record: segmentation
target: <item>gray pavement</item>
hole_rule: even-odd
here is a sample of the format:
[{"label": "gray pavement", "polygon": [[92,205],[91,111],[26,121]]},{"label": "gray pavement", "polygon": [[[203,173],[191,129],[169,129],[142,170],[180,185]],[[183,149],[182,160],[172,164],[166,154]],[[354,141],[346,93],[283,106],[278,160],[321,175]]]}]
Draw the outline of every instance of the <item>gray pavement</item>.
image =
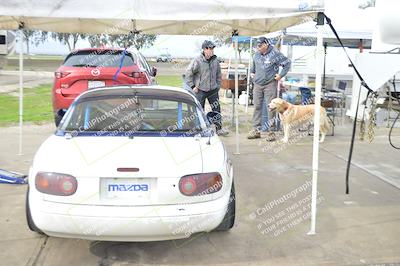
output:
[{"label": "gray pavement", "polygon": [[[12,95],[18,95],[19,85],[19,71],[9,70],[0,70],[0,93],[8,93]],[[33,88],[39,85],[52,83],[54,79],[54,72],[40,71],[24,71],[23,75],[24,89]]]},{"label": "gray pavement", "polygon": [[[335,137],[327,137],[320,150],[320,170],[318,183],[319,199],[316,235],[307,236],[310,226],[308,212],[310,188],[308,181],[311,176],[312,138],[308,136],[276,153],[261,150],[266,143],[262,140],[246,140],[244,129],[241,135],[240,155],[234,155],[235,143],[234,134],[223,138],[234,164],[237,202],[237,218],[235,226],[230,232],[214,232],[196,235],[186,240],[139,243],[100,242],[39,236],[27,229],[24,213],[25,185],[0,185],[0,253],[1,265],[190,265],[370,265],[386,263],[400,263],[400,190],[395,186],[400,184],[399,152],[391,148],[387,141],[388,129],[379,129],[373,144],[356,142],[350,184],[350,195],[345,195],[344,178],[349,143],[350,127],[337,127]],[[35,152],[43,140],[55,130],[53,124],[41,125],[29,125],[24,127],[23,156],[16,155],[18,147],[17,127],[0,128],[0,168],[27,173]],[[382,177],[389,179],[392,184],[382,180]],[[393,139],[400,144],[400,137]],[[400,130],[393,134],[399,136]]]}]

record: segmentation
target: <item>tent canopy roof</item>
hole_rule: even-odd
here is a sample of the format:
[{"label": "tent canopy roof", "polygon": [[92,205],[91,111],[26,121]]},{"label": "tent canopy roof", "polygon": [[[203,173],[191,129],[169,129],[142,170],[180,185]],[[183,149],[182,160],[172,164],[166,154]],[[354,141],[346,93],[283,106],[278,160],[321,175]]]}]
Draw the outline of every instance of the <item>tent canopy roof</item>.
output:
[{"label": "tent canopy roof", "polygon": [[275,31],[302,23],[315,17],[316,13],[323,10],[323,0],[255,0],[251,1],[235,0],[167,0],[115,0],[111,2],[103,0],[65,0],[61,1],[43,0],[28,1],[24,0],[1,0],[0,5],[0,29],[17,29],[22,23],[25,29],[43,30],[47,31],[73,33],[112,34],[123,34],[131,31],[152,34],[191,35],[210,35],[231,33],[232,30],[237,30],[239,35],[255,36]]}]

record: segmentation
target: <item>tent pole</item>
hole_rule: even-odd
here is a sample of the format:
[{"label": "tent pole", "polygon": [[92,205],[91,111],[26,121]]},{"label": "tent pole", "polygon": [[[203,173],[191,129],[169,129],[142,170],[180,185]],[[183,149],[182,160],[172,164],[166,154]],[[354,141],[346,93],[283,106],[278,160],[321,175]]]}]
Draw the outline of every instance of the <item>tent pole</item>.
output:
[{"label": "tent pole", "polygon": [[235,43],[235,64],[236,62],[235,69],[235,99],[234,104],[235,108],[235,112],[236,132],[236,151],[237,152],[233,153],[237,155],[240,154],[239,147],[239,140],[240,142],[239,135],[239,127],[238,110],[238,106],[237,106],[239,94],[238,85],[238,63],[239,65],[238,58],[238,37],[236,34]]},{"label": "tent pole", "polygon": [[19,151],[18,155],[22,155],[22,136],[23,116],[23,44],[24,40],[23,33],[23,29],[20,29],[19,32],[20,49],[19,56]]},{"label": "tent pole", "polygon": [[[232,105],[231,120],[231,126],[233,129],[234,124],[235,114],[235,107],[234,105],[235,101],[233,93],[234,92],[230,89],[232,93],[231,97],[232,101]],[[230,68],[231,70],[232,56],[230,51],[228,67],[227,72],[226,79],[229,80]],[[233,44],[233,38],[232,40],[232,46]]]},{"label": "tent pole", "polygon": [[248,64],[247,81],[246,93],[247,97],[245,108],[245,112],[247,115],[248,111],[249,93],[250,79],[250,71],[252,59],[252,37],[250,37],[250,50]]},{"label": "tent pole", "polygon": [[319,149],[320,117],[321,95],[321,87],[322,75],[321,71],[323,56],[323,25],[317,25],[317,34],[316,61],[315,98],[314,124],[313,139],[313,150],[312,173],[312,188],[311,215],[311,228],[307,235],[315,235],[316,231],[316,223],[317,201],[317,183],[318,175]]}]

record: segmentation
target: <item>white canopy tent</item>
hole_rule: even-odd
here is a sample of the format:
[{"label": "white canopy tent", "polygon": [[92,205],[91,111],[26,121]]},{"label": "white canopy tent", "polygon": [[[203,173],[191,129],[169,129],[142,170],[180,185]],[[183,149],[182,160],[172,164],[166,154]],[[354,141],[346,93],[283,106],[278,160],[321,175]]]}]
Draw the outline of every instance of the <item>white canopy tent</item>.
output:
[{"label": "white canopy tent", "polygon": [[[192,35],[217,35],[228,28],[239,35],[250,36],[257,36],[276,31],[307,21],[316,17],[317,13],[323,11],[323,0],[255,0],[251,1],[235,0],[171,0],[167,1],[159,0],[115,0],[111,2],[103,0],[66,0],[62,1],[40,0],[31,1],[21,0],[1,0],[0,5],[0,29],[28,29],[70,33],[119,34],[134,32],[153,34]],[[315,112],[314,130],[312,212],[311,234],[315,233],[316,201],[318,166],[318,160],[319,112]],[[319,110],[321,85],[321,64],[317,64],[316,75],[316,110]],[[22,53],[20,56],[20,128],[22,128],[23,111],[22,106],[23,84]],[[322,59],[322,31],[319,30],[317,46],[319,58]],[[236,153],[239,153],[238,114],[236,110]],[[235,105],[238,101],[238,76],[236,71],[235,79],[236,93]],[[22,151],[22,130],[20,130],[20,154]]]},{"label": "white canopy tent", "polygon": [[[321,0],[271,0],[267,3],[261,0],[251,1],[232,0],[226,1],[204,0],[200,1],[192,0],[185,1],[175,0],[126,0],[104,1],[90,0],[86,1],[72,0],[59,1],[41,0],[30,1],[22,0],[3,0],[0,4],[0,28],[7,29],[17,29],[22,21],[25,28],[59,32],[102,33],[112,30],[114,34],[120,34],[132,31],[139,31],[144,33],[159,34],[185,35],[193,33],[200,35],[212,35],[221,30],[221,26],[229,26],[238,30],[240,35],[254,36],[276,31],[302,22],[322,9]],[[207,26],[206,22],[215,22],[216,27]]]}]

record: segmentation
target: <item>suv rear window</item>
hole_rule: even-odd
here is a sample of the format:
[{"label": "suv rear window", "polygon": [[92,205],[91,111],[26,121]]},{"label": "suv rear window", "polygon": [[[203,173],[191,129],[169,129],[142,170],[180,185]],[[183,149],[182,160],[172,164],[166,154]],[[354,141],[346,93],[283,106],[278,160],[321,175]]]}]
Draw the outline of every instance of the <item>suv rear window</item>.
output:
[{"label": "suv rear window", "polygon": [[[77,67],[119,67],[121,60],[123,56],[123,51],[119,50],[105,50],[99,51],[95,50],[93,51],[81,51],[68,55],[63,64],[64,66]],[[135,64],[134,60],[131,54],[127,52],[124,57],[123,61],[122,66],[131,66]]]}]

